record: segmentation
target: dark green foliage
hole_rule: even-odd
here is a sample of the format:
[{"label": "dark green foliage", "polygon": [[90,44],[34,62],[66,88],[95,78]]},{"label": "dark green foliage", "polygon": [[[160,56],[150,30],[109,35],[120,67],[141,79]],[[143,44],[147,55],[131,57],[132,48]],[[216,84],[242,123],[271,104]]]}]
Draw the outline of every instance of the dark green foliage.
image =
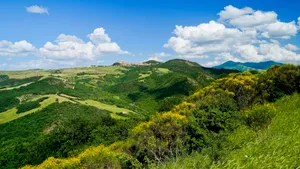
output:
[{"label": "dark green foliage", "polygon": [[[4,87],[5,86],[9,87],[13,87],[17,86],[31,82],[39,81],[38,80],[42,77],[40,76],[35,76],[37,77],[33,77],[21,79],[16,79],[2,78],[2,80],[1,80],[0,81],[0,87]],[[3,76],[7,76],[5,75],[0,75]],[[0,80],[1,78],[0,76]]]},{"label": "dark green foliage", "polygon": [[9,79],[9,76],[7,75],[0,75],[0,82],[1,82],[5,81]]},{"label": "dark green foliage", "polygon": [[0,135],[0,168],[15,168],[27,164],[38,164],[50,156],[61,157],[67,157],[70,155],[79,153],[83,149],[88,146],[102,144],[108,145],[116,141],[125,139],[128,135],[128,130],[136,125],[136,121],[134,119],[125,121],[112,119],[109,113],[92,107],[83,106],[65,102],[67,103],[55,103],[38,112],[28,115],[23,118],[18,119],[5,124],[0,125],[1,134]]},{"label": "dark green foliage", "polygon": [[142,63],[150,64],[154,65],[155,64],[160,64],[161,62],[154,60],[149,60],[145,62]]},{"label": "dark green foliage", "polygon": [[240,118],[238,112],[237,105],[233,99],[223,94],[219,94],[212,97],[207,97],[202,99],[197,102],[197,107],[192,112],[189,122],[187,130],[188,134],[188,138],[187,145],[189,152],[196,151],[201,151],[202,147],[207,147],[217,134],[221,134],[225,131],[232,131],[239,123]]},{"label": "dark green foliage", "polygon": [[30,110],[36,108],[40,106],[40,102],[41,102],[48,98],[49,97],[45,97],[41,98],[35,101],[31,101],[20,104],[17,107],[17,112],[15,113],[19,114]]},{"label": "dark green foliage", "polygon": [[27,94],[33,94],[42,95],[49,94],[53,94],[57,93],[61,91],[68,90],[65,86],[64,82],[62,80],[54,78],[47,78],[36,82],[29,85],[17,89],[0,91],[0,112],[2,112],[11,108],[18,105],[19,101],[17,97]]},{"label": "dark green foliage", "polygon": [[15,106],[19,104],[19,99],[18,99],[14,97],[0,97],[0,113],[5,111],[9,109],[14,107]]},{"label": "dark green foliage", "polygon": [[16,113],[19,114],[30,110],[36,108],[40,106],[39,102],[33,101],[34,102],[29,102],[23,103],[18,105],[17,108],[18,109]]},{"label": "dark green foliage", "polygon": [[181,100],[182,100],[182,96],[175,95],[177,96],[168,97],[163,100],[158,110],[158,111],[163,112],[169,111],[176,105],[180,104]]}]

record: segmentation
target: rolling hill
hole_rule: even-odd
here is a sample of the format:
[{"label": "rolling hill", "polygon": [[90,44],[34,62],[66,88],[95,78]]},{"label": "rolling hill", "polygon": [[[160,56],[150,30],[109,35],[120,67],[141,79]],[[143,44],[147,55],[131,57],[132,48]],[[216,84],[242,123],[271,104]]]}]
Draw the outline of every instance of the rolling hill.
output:
[{"label": "rolling hill", "polygon": [[[250,168],[296,168],[300,167],[299,158],[299,122],[300,117],[299,108],[300,98],[299,94],[300,72],[300,66],[288,65],[274,66],[263,72],[247,72],[232,73],[217,79],[187,97],[175,106],[171,110],[154,114],[148,120],[126,121],[113,121],[107,114],[100,117],[96,110],[89,107],[80,107],[68,103],[63,103],[64,107],[62,110],[66,111],[70,110],[76,114],[80,113],[79,119],[68,121],[62,127],[59,120],[54,124],[58,126],[48,125],[45,129],[38,127],[46,120],[41,120],[35,128],[35,133],[39,138],[30,146],[15,142],[18,146],[14,148],[6,146],[0,158],[11,160],[15,158],[27,165],[23,169],[63,168],[71,169],[76,168],[160,168],[164,169],[183,168]],[[57,111],[52,118],[56,116],[69,117],[72,113],[68,112],[61,114],[55,107],[60,104],[53,104],[52,106],[44,109],[44,115],[37,113],[32,114],[40,118],[52,114],[51,111]],[[9,138],[16,135],[8,131],[19,122],[13,121],[10,125],[2,129]],[[33,154],[20,153],[12,159],[5,156],[11,152],[17,155],[18,151],[23,152],[29,151]],[[32,120],[36,119],[20,118],[20,124],[25,124],[25,120]],[[22,130],[18,129],[17,134],[23,134]],[[9,144],[11,140],[7,139],[4,143]],[[74,145],[81,145],[74,150]],[[87,110],[81,114],[80,109]],[[45,157],[50,157],[41,163]],[[127,132],[121,130],[122,126]],[[166,68],[161,68],[164,73]],[[173,64],[174,60],[167,64]],[[39,131],[45,131],[42,135]],[[25,128],[30,130],[29,125]]]},{"label": "rolling hill", "polygon": [[[114,142],[122,140],[129,136],[129,130],[138,123],[147,120],[157,112],[169,111],[186,97],[198,90],[206,86],[219,77],[232,73],[239,72],[234,70],[219,70],[212,68],[204,68],[198,64],[190,61],[175,59],[164,63],[156,62],[151,62],[144,64],[116,64],[112,66],[98,66],[52,70],[0,71],[0,127],[1,131],[0,158],[0,168],[16,168],[28,164],[36,165],[51,156],[58,157],[68,157],[73,154],[77,154],[87,147],[102,144],[108,145]],[[55,137],[60,134],[62,138]],[[72,138],[75,134],[77,138]]]}]

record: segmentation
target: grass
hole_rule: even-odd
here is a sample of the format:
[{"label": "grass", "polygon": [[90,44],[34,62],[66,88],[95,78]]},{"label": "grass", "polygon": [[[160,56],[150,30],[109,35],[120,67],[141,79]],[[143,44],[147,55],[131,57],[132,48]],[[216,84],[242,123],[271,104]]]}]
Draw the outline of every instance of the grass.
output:
[{"label": "grass", "polygon": [[3,75],[7,75],[10,77],[8,78],[15,79],[21,79],[33,77],[38,76],[47,76],[51,74],[50,71],[44,70],[25,70],[23,71],[0,71],[0,74]]},{"label": "grass", "polygon": [[144,79],[150,76],[151,76],[152,72],[153,71],[149,71],[146,73],[140,73],[138,79],[139,82],[144,82]]},{"label": "grass", "polygon": [[276,116],[273,118],[271,123],[266,129],[256,132],[246,126],[242,126],[233,133],[228,136],[228,148],[223,150],[219,150],[221,155],[217,161],[212,160],[209,156],[209,150],[204,150],[203,152],[181,157],[174,159],[155,167],[156,168],[164,169],[179,168],[210,168],[214,169],[229,168],[234,168],[253,169],[258,168],[262,169],[285,168],[300,168],[300,105],[300,94],[295,94],[291,96],[286,96],[273,104],[276,109]]},{"label": "grass", "polygon": [[[274,104],[277,109],[277,112],[275,117],[270,125],[267,130],[261,132],[256,135],[252,135],[253,142],[251,141],[240,144],[241,148],[230,152],[224,160],[215,166],[215,168],[284,168],[300,168],[300,122],[300,96],[296,94],[292,96],[287,96],[281,99]],[[251,131],[241,130],[235,133],[245,133],[243,134],[236,134],[232,136],[231,140],[241,140],[240,137],[245,137],[246,133],[252,132]]]},{"label": "grass", "polygon": [[136,113],[128,109],[122,108],[120,108],[115,105],[110,105],[102,103],[97,101],[91,100],[84,100],[82,101],[78,100],[78,102],[84,105],[91,106],[95,107],[99,109],[104,110],[111,112],[113,113],[111,114],[113,118],[125,118],[116,114],[117,113],[123,112],[128,113]]},{"label": "grass", "polygon": [[[66,101],[68,101],[73,102],[68,99],[53,94],[51,95],[40,96],[43,97],[48,96],[49,98],[45,100],[40,103],[41,105],[40,107],[32,109],[32,110],[27,111],[20,114],[17,114],[17,108],[15,107],[6,111],[2,113],[0,113],[0,124],[3,124],[8,122],[22,117],[27,115],[41,110],[53,103],[58,99],[59,104],[60,103]],[[39,98],[34,98],[37,99]]]},{"label": "grass", "polygon": [[56,74],[54,70],[34,70],[14,71],[0,71],[0,75],[7,75],[10,77],[8,78],[17,79],[21,79],[33,77],[37,76],[41,76],[45,77],[51,75],[51,74],[60,76],[64,77],[69,76],[74,76],[78,73],[87,72],[85,73],[91,74],[88,76],[95,77],[103,76],[107,74],[119,75],[123,74],[122,71],[126,70],[126,68],[118,66],[108,66],[106,67],[91,67],[71,68],[67,68],[62,70],[62,72]]},{"label": "grass", "polygon": [[118,75],[122,75],[123,73],[121,72],[126,70],[126,68],[118,66],[109,66],[107,67],[89,67],[73,68],[69,68],[63,69],[61,73],[57,74],[58,75],[63,77],[68,76],[75,76],[79,73],[84,73],[88,74],[83,76],[87,77],[91,77],[92,78],[105,76],[107,74]]},{"label": "grass", "polygon": [[58,100],[59,103],[66,101],[74,103],[78,103],[89,106],[95,107],[99,109],[104,110],[111,112],[111,117],[119,119],[124,118],[124,117],[117,114],[118,113],[125,112],[125,114],[128,113],[136,113],[128,109],[122,108],[120,108],[115,105],[111,105],[92,100],[79,100],[75,97],[64,94],[57,95],[53,94],[49,94],[51,95],[41,95],[32,99],[30,99],[30,101],[34,101],[39,99],[43,97],[50,97],[39,104],[41,104],[41,106],[25,112],[24,112],[20,114],[17,114],[17,108],[15,107],[4,112],[0,113],[0,124],[3,124],[8,122],[22,117],[27,115],[41,110]]},{"label": "grass", "polygon": [[157,72],[164,74],[166,74],[172,71],[168,70],[170,69],[164,68],[157,68]]}]

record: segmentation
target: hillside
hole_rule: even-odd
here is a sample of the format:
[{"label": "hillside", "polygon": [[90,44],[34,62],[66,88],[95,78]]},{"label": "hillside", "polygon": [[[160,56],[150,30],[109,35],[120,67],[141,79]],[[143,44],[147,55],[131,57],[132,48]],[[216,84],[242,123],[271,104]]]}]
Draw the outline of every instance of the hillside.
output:
[{"label": "hillside", "polygon": [[244,62],[246,63],[239,62],[229,61],[215,67],[213,68],[222,69],[232,69],[241,71],[254,70],[259,70],[259,71],[268,69],[269,68],[274,65],[283,65],[282,63],[274,62],[274,61],[256,62]]},{"label": "hillside", "polygon": [[[186,97],[201,88],[208,85],[217,78],[236,71],[227,70],[219,71],[203,68],[198,64],[182,60],[172,60],[165,63],[159,63],[143,65],[136,65],[130,64],[109,66],[105,67],[99,66],[53,70],[0,71],[0,128],[1,132],[0,157],[0,168],[14,168],[29,164],[36,165],[51,156],[58,157],[67,157],[80,153],[87,147],[101,144],[108,145],[123,140],[129,136],[129,132],[136,124],[147,120],[157,112],[169,111]],[[59,134],[62,138],[56,138]],[[77,136],[71,139],[73,135]]]},{"label": "hillside", "polygon": [[158,113],[145,121],[139,121],[136,126],[131,129],[127,137],[112,144],[92,146],[77,154],[68,158],[59,158],[52,156],[39,165],[27,165],[23,169],[40,168],[250,168],[299,168],[299,137],[299,104],[300,98],[299,93],[300,66],[285,65],[283,66],[274,66],[266,71],[258,73],[245,72],[228,75],[218,79],[186,98],[179,104],[169,111]]},{"label": "hillside", "polygon": [[227,148],[217,150],[220,155],[219,159],[214,161],[210,159],[207,152],[212,151],[208,149],[200,153],[196,153],[189,156],[182,157],[176,160],[161,165],[157,168],[165,169],[182,168],[214,168],[218,169],[225,168],[245,168],[249,169],[254,168],[296,168],[300,166],[299,157],[299,151],[298,147],[300,138],[299,139],[300,124],[298,123],[300,119],[300,109],[298,105],[300,104],[300,95],[296,94],[291,96],[287,96],[268,106],[276,110],[274,112],[274,117],[267,129],[257,132],[255,132],[246,126],[241,126],[234,132],[227,136],[228,143],[226,143]]}]

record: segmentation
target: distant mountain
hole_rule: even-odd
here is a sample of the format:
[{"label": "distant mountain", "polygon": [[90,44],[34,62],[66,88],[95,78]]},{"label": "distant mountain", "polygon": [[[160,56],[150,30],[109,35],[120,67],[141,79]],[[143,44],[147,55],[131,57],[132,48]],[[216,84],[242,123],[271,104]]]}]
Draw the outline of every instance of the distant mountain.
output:
[{"label": "distant mountain", "polygon": [[265,70],[274,65],[283,65],[282,63],[274,62],[274,61],[256,62],[244,62],[246,63],[239,62],[229,61],[217,66],[213,67],[219,69],[232,69],[241,71],[254,70]]}]

